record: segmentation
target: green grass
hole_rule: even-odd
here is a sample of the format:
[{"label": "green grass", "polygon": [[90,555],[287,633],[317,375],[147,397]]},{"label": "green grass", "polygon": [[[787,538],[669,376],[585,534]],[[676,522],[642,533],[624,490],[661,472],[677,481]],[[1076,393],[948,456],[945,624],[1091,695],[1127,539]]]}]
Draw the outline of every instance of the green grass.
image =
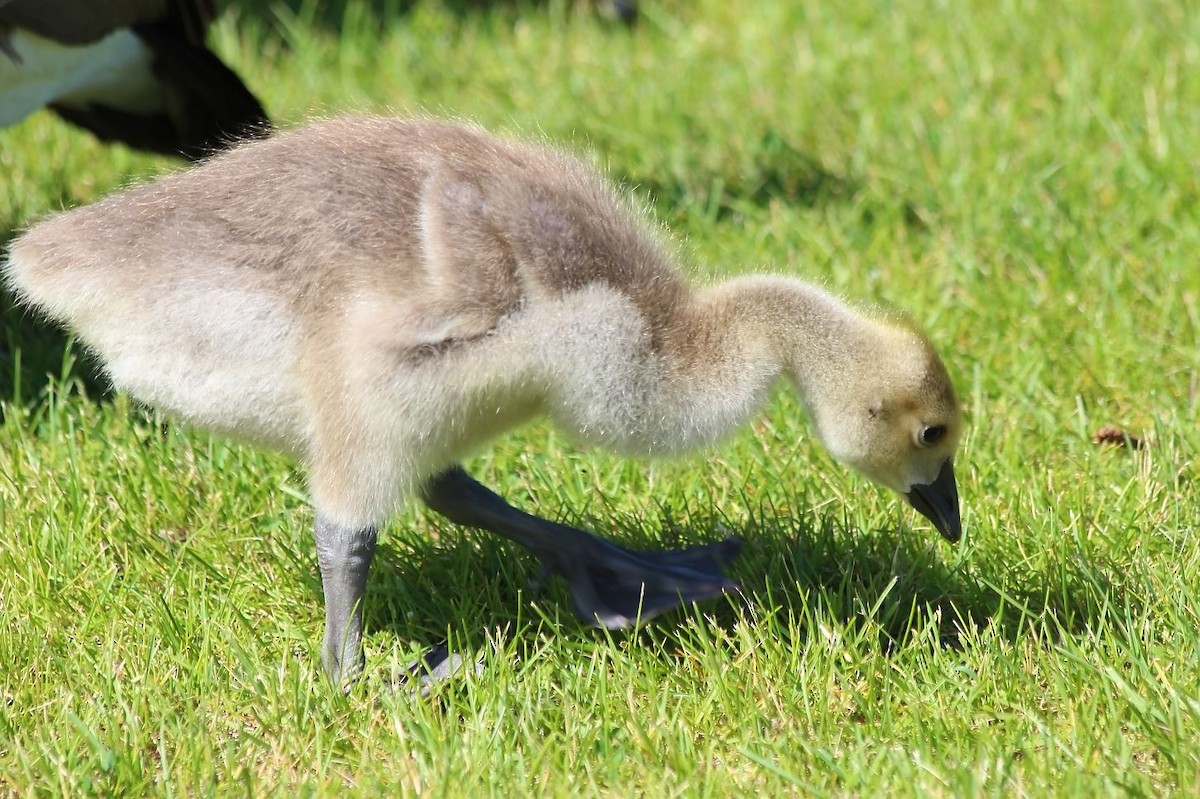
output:
[{"label": "green grass", "polygon": [[[517,504],[639,546],[740,535],[749,543],[735,570],[745,594],[616,638],[586,629],[571,617],[560,587],[534,598],[524,588],[537,569],[510,546],[410,508],[386,529],[367,597],[369,676],[345,698],[322,683],[317,656],[322,617],[303,476],[288,460],[171,425],[113,395],[63,336],[0,304],[0,795],[405,795],[894,796],[1195,795],[1200,788],[1200,181],[1194,147],[1200,124],[1200,11],[1163,0],[944,3],[933,0],[743,3],[647,0],[635,29],[608,23],[589,6],[417,3],[402,15],[355,4],[347,13],[246,4],[223,17],[212,37],[284,126],[343,111],[424,111],[470,118],[500,130],[538,132],[585,149],[653,205],[701,276],[766,268],[812,278],[850,297],[906,309],[944,352],[972,422],[958,460],[967,539],[952,549],[897,499],[836,467],[814,442],[796,400],[781,392],[763,418],[707,457],[641,464],[581,449],[540,423],[503,439],[468,466]],[[40,215],[180,164],[98,144],[43,113],[0,134],[0,242]],[[386,676],[444,637],[484,659],[485,671],[418,699],[385,689]],[[1110,423],[1148,440],[1141,451],[1093,445],[1091,432]]]}]

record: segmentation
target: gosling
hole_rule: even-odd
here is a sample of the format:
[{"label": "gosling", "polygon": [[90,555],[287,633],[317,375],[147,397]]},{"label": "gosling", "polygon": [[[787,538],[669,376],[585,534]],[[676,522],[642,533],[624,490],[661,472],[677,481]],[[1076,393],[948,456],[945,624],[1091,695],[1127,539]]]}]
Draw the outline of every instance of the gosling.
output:
[{"label": "gosling", "polygon": [[521,512],[472,479],[457,463],[492,437],[541,413],[582,441],[641,456],[673,455],[713,444],[760,410],[780,376],[793,383],[821,441],[837,459],[907,498],[952,543],[962,534],[953,460],[963,421],[946,369],[925,338],[906,325],[866,317],[812,285],[787,277],[744,276],[701,288],[688,283],[642,212],[589,167],[557,149],[499,138],[469,125],[427,120],[352,117],[321,122],[237,147],[191,169],[49,218],[14,241],[3,276],[22,302],[71,329],[98,355],[115,385],[136,399],[204,427],[296,454],[307,467],[326,613],[322,661],[330,680],[344,685],[363,669],[361,604],[380,524],[414,494],[452,522],[485,529],[521,544],[569,582],[574,608],[587,622],[616,630],[736,588],[722,568],[738,553],[736,538],[666,553],[624,550],[587,532]]}]

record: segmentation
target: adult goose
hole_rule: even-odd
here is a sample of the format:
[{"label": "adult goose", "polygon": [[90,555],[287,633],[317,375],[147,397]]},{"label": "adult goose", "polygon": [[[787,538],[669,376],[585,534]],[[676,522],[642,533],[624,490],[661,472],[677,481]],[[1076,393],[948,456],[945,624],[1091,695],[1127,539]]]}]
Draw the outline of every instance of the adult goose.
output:
[{"label": "adult goose", "polygon": [[264,132],[270,124],[262,107],[238,77],[205,46],[205,30],[217,12],[211,0],[0,0],[0,126],[13,124],[45,105],[69,122],[87,129],[104,141],[120,141],[137,148],[195,159],[211,154],[242,135]]}]

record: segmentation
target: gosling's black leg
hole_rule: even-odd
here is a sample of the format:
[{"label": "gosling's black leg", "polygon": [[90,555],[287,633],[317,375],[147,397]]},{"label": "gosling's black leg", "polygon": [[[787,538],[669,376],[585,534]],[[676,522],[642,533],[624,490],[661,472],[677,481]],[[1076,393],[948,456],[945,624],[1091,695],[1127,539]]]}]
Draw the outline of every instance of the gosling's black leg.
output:
[{"label": "gosling's black leg", "polygon": [[724,595],[738,586],[723,573],[723,567],[737,555],[742,542],[732,537],[717,543],[664,552],[637,552],[624,549],[581,530],[536,517],[517,509],[470,477],[461,467],[453,466],[430,480],[424,489],[424,499],[431,508],[457,523],[484,529],[522,544],[541,559],[547,572],[563,575],[570,585],[575,609],[585,621],[609,629],[623,629],[689,603]]},{"label": "gosling's black leg", "polygon": [[357,677],[363,666],[362,639],[362,601],[369,570],[376,546],[377,530],[373,527],[355,529],[336,524],[318,512],[315,531],[317,555],[325,602],[326,620],[322,661],[326,674],[336,685],[345,685]]},{"label": "gosling's black leg", "polygon": [[[373,559],[377,538],[377,528],[349,528],[335,523],[318,513],[315,534],[318,559],[325,601],[326,620],[322,657],[325,672],[335,685],[346,687],[361,674],[364,664],[362,645],[362,603],[370,566]],[[405,668],[399,676],[399,683],[413,685],[418,693],[423,695],[429,692],[434,684],[450,677],[467,664],[460,654],[449,652],[444,644],[431,648],[419,659]],[[481,667],[476,663],[470,666],[476,672]]]}]

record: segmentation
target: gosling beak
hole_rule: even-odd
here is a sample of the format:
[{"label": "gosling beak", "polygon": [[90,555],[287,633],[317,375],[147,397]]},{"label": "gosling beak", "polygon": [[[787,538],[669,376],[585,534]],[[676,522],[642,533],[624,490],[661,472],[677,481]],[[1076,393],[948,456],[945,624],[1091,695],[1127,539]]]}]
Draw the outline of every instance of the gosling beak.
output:
[{"label": "gosling beak", "polygon": [[913,507],[932,522],[946,540],[952,543],[958,542],[962,534],[960,511],[952,460],[947,458],[935,480],[931,484],[914,485],[905,496]]}]

